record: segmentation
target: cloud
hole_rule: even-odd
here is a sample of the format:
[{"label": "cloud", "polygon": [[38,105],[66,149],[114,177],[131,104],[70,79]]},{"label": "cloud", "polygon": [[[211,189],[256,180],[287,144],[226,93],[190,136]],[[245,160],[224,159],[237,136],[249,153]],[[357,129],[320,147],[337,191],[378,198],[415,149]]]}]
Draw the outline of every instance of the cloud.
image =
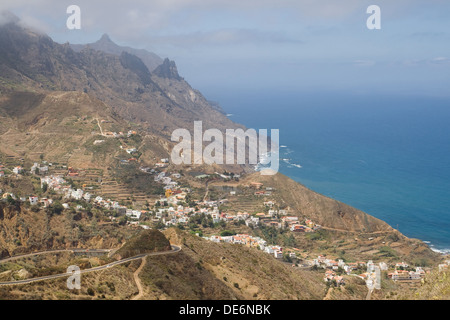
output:
[{"label": "cloud", "polygon": [[432,59],[431,58],[430,63],[435,64],[449,64],[450,62],[450,58],[444,57],[437,57]]},{"label": "cloud", "polygon": [[286,43],[299,44],[303,43],[301,40],[289,37],[279,32],[271,32],[248,29],[222,29],[209,32],[197,32],[186,34],[179,34],[164,36],[159,36],[150,38],[149,41],[155,44],[161,44],[185,47],[189,47],[201,45],[212,45],[216,46],[227,45],[256,44],[261,44],[268,43],[279,44]]},{"label": "cloud", "polygon": [[[190,11],[188,15],[194,15],[200,19],[206,19],[213,14],[217,15],[226,14],[232,16],[240,15],[250,20],[262,12],[269,14],[284,11],[300,19],[312,21],[319,19],[335,19],[344,21],[350,16],[356,14],[365,16],[365,8],[373,2],[368,0],[243,0],[129,0],[125,1],[89,0],[77,0],[76,4],[81,8],[84,15],[98,27],[102,26],[105,30],[110,30],[120,26],[123,29],[136,30],[135,26],[156,28],[166,28],[174,23],[188,11]],[[37,18],[42,17],[50,17],[63,20],[67,17],[65,10],[73,2],[68,0],[1,0],[0,9],[12,10],[18,13],[25,12]],[[394,2],[386,0],[377,0],[377,4],[381,6],[383,10],[400,13],[402,7],[413,8],[421,1],[417,0],[398,0]],[[430,4],[439,0],[429,0]]]},{"label": "cloud", "polygon": [[361,67],[371,67],[375,65],[376,63],[375,61],[371,60],[355,60],[353,63],[354,66]]},{"label": "cloud", "polygon": [[397,62],[397,63],[393,64],[397,66],[413,67],[417,67],[436,66],[444,66],[449,65],[450,67],[450,58],[441,56],[441,57],[428,58],[418,59],[409,59]]},{"label": "cloud", "polygon": [[18,22],[20,19],[12,13],[9,11],[0,11],[0,25],[1,25],[13,22]]}]

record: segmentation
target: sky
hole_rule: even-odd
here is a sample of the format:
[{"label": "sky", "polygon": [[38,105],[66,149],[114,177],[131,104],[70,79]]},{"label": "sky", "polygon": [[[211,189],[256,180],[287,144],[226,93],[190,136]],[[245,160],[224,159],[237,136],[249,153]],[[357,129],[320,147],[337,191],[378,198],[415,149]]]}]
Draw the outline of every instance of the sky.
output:
[{"label": "sky", "polygon": [[[176,61],[180,74],[194,87],[213,96],[219,92],[247,91],[344,92],[359,94],[397,93],[448,97],[450,93],[450,1],[446,0],[203,0],[132,0],[122,1],[88,0],[1,0],[0,10],[10,10],[26,24],[48,34],[57,42],[84,43],[95,42],[105,32],[118,44],[147,49]],[[70,30],[66,27],[67,7],[74,4],[81,8],[81,30]],[[381,30],[368,30],[366,23],[370,15],[366,12],[369,5],[378,5],[381,10]]]}]

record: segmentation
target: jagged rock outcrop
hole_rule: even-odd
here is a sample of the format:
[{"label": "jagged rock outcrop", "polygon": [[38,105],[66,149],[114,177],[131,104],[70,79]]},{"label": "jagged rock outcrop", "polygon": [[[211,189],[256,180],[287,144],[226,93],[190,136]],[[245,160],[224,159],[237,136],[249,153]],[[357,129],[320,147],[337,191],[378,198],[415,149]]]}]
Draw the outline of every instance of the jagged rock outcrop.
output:
[{"label": "jagged rock outcrop", "polygon": [[179,81],[183,79],[179,76],[178,72],[177,67],[174,61],[172,61],[167,58],[166,58],[163,63],[155,69],[153,73],[157,76],[164,78],[176,80],[177,80]]}]

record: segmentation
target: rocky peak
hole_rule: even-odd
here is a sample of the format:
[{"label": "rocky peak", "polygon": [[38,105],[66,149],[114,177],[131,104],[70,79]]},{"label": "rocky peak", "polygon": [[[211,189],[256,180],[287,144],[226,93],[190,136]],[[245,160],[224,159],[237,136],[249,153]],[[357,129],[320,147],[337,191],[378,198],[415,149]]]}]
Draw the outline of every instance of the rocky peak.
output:
[{"label": "rocky peak", "polygon": [[104,33],[106,34],[103,34],[101,38],[96,42],[98,43],[113,43],[113,42],[110,38],[108,34]]},{"label": "rocky peak", "polygon": [[156,68],[153,72],[156,76],[163,78],[178,80],[182,80],[183,79],[179,76],[177,68],[175,62],[170,60],[167,57],[162,64]]}]

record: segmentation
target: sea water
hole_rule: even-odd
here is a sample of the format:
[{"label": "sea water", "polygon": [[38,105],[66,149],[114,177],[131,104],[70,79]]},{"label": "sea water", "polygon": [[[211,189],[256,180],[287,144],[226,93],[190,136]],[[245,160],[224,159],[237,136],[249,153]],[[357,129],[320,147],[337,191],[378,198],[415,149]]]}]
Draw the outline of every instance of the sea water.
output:
[{"label": "sea water", "polygon": [[262,92],[229,92],[225,95],[215,94],[214,98],[219,101],[232,120],[254,129],[280,129],[280,172],[301,183],[315,191],[353,206],[385,221],[408,237],[418,238],[428,243],[433,250],[448,252],[450,248],[450,99],[428,97],[359,95],[319,92],[312,93]]}]

